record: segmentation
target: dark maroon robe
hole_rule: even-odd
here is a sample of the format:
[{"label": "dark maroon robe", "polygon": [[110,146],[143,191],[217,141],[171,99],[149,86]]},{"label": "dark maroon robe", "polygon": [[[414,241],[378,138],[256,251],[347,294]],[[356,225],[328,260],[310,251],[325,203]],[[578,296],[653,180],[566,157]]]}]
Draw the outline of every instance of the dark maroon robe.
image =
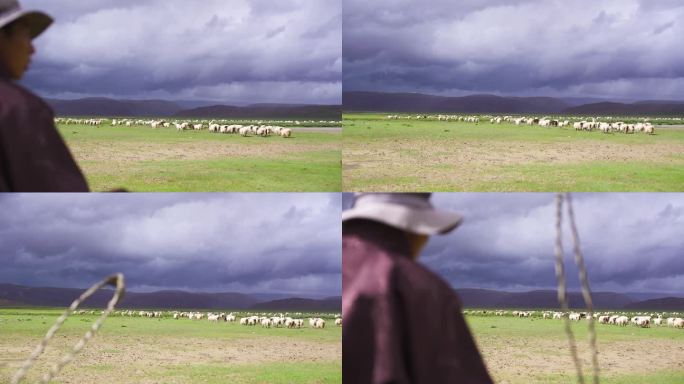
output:
[{"label": "dark maroon robe", "polygon": [[43,100],[17,84],[9,78],[6,68],[0,63],[0,192],[88,192],[87,182],[57,130],[54,123],[54,115],[52,110]]},{"label": "dark maroon robe", "polygon": [[410,258],[409,245],[403,232],[382,224],[364,220],[351,220],[343,224],[343,382],[351,384],[418,383],[430,384],[447,383],[488,383],[492,382],[462,314],[460,301],[451,287],[438,276]]}]

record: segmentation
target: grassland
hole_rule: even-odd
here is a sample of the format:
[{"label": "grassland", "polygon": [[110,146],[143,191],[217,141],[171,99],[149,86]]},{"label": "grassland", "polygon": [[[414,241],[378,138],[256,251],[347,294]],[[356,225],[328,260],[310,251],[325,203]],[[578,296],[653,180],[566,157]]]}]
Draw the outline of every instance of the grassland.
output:
[{"label": "grassland", "polygon": [[341,191],[341,141],[339,130],[332,128],[316,130],[306,129],[294,130],[293,137],[286,139],[275,136],[265,138],[211,133],[206,130],[179,132],[172,128],[153,129],[143,126],[124,127],[105,124],[100,126],[72,125],[59,124],[58,128],[86,176],[92,191],[102,191],[123,188],[133,192],[158,191],[162,192],[173,191],[189,192],[200,191],[248,191],[252,192],[265,191]]},{"label": "grassland", "polygon": [[388,120],[385,114],[344,114],[343,119],[343,187],[345,191],[549,191],[684,191],[684,129],[677,127],[658,126],[654,135],[639,133],[629,135],[576,131],[571,127],[516,126],[512,124],[503,124],[427,121],[410,119]]},{"label": "grassland", "polygon": [[[252,327],[230,323],[212,323],[205,320],[200,321],[112,316],[106,320],[100,332],[57,378],[56,383],[227,383],[341,383],[341,327],[335,327],[330,320],[325,329],[311,329],[306,320],[304,329],[292,329]],[[2,309],[0,316],[0,383],[7,383],[23,360],[27,358],[62,311],[55,309]],[[81,338],[97,315],[74,315],[67,320],[30,373],[28,382],[34,382]]]},{"label": "grassland", "polygon": [[[490,372],[497,383],[517,384],[548,383],[576,383],[577,379],[562,321],[536,318],[490,317],[467,315],[467,319]],[[613,384],[638,384],[648,383],[671,384],[684,382],[684,330],[665,327],[640,328],[632,326],[622,327],[612,325],[596,324],[601,382]],[[589,378],[591,371],[591,360],[586,319],[573,324],[572,328],[576,337],[585,375]]]}]

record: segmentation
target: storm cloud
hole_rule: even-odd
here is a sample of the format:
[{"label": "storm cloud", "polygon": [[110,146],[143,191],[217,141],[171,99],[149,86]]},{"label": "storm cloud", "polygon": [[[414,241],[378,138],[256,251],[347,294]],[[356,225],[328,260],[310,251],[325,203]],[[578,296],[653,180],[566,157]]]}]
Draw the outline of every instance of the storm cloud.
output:
[{"label": "storm cloud", "polygon": [[432,0],[426,2],[383,0],[374,1],[344,0],[343,42],[344,62],[344,90],[406,91],[448,95],[483,93],[530,96],[535,95],[614,98],[619,99],[684,99],[684,50],[679,49],[684,31],[684,3],[673,1],[622,0],[583,0],[570,2],[557,0],[463,1]]},{"label": "storm cloud", "polygon": [[130,289],[137,290],[182,289],[193,291],[236,291],[248,293],[290,293],[314,297],[341,295],[340,194],[295,194],[233,193],[229,194],[100,194],[94,195],[16,194],[0,196],[0,260],[0,282],[36,286],[85,287],[114,272],[124,272]]},{"label": "storm cloud", "polygon": [[55,18],[55,24],[35,41],[37,53],[23,83],[45,97],[71,98],[93,96],[140,99],[158,98],[172,100],[213,100],[226,103],[275,102],[323,104],[341,104],[342,51],[341,4],[339,0],[285,0],[276,2],[259,0],[207,0],[200,3],[178,0],[122,1],[116,0],[74,1],[23,0],[24,8],[44,10]]},{"label": "storm cloud", "polygon": [[[465,219],[460,227],[448,235],[432,237],[419,260],[447,280],[456,288],[484,288],[516,291],[538,289],[553,289],[556,285],[554,265],[555,219],[555,196],[551,194],[523,193],[508,194],[492,193],[437,193],[432,196],[433,206],[461,213]],[[572,195],[576,221],[592,290],[601,291],[683,294],[684,285],[684,194],[585,193]],[[564,244],[566,272],[570,289],[579,290],[579,281],[573,255],[569,227],[565,226]],[[351,195],[345,195],[344,205],[347,209],[351,204]]]}]

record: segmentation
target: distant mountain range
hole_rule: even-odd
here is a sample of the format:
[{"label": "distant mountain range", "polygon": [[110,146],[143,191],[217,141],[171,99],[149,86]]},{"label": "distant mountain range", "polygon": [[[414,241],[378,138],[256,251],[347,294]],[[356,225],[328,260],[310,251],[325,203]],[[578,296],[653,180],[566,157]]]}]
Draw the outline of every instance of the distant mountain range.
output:
[{"label": "distant mountain range", "polygon": [[431,95],[416,93],[397,93],[350,91],[343,93],[343,108],[345,112],[354,112],[443,113],[473,113],[522,114],[529,113],[575,115],[646,115],[653,116],[657,115],[680,116],[684,115],[684,101],[669,101],[649,100],[639,101],[632,103],[618,102],[611,100],[584,98],[524,97],[507,97],[485,94],[456,97]]},{"label": "distant mountain range", "polygon": [[255,104],[255,105],[240,107],[234,106],[218,105],[202,107],[179,111],[173,114],[174,117],[197,118],[226,118],[241,119],[264,118],[287,119],[303,119],[326,120],[341,120],[341,114],[342,108],[338,105],[311,105],[299,106],[285,105],[263,104]]},{"label": "distant mountain range", "polygon": [[[480,289],[457,289],[456,291],[462,302],[464,307],[475,308],[546,308],[551,309],[559,307],[556,290],[538,290],[526,292],[509,292]],[[597,309],[664,310],[684,310],[684,298],[675,298],[671,297],[647,300],[643,301],[625,294],[609,292],[592,292],[593,305]],[[581,293],[571,291],[568,295],[570,308],[585,308],[584,302]]]},{"label": "distant mountain range", "polygon": [[248,105],[244,106],[193,104],[189,102],[176,102],[161,100],[118,100],[107,98],[85,98],[71,100],[45,99],[54,110],[57,116],[108,117],[177,117],[200,118],[222,118],[249,119],[253,118],[284,119],[293,119],[340,120],[342,107],[338,105],[271,104],[267,103]]},{"label": "distant mountain range", "polygon": [[[145,309],[209,309],[314,311],[337,312],[341,311],[342,297],[310,298],[295,297],[283,294],[246,294],[233,292],[209,293],[166,290],[154,292],[127,292],[118,308]],[[465,308],[558,308],[557,295],[556,290],[537,290],[525,292],[510,292],[482,289],[455,289]],[[32,287],[10,284],[0,284],[0,307],[42,306],[53,307],[66,307],[83,292],[83,289],[43,287]],[[650,293],[626,294],[610,292],[593,292],[592,296],[595,308],[607,310],[661,310],[684,311],[684,297],[674,297],[670,294],[656,294]],[[112,294],[111,290],[105,289],[97,292],[84,303],[84,307],[105,307]],[[569,304],[571,308],[585,308],[580,292],[569,292]],[[662,297],[653,298],[654,294]]]},{"label": "distant mountain range", "polygon": [[289,310],[312,311],[341,311],[342,302],[341,297],[332,297],[319,300],[301,298],[290,298],[270,301],[256,304],[250,307],[251,309],[266,310]]},{"label": "distant mountain range", "polygon": [[[119,308],[144,309],[224,309],[246,310],[248,309],[273,310],[341,311],[341,297],[333,297],[318,299],[289,297],[285,298],[279,298],[285,295],[257,294],[252,295],[232,292],[216,293],[200,293],[168,290],[147,293],[135,292],[127,292],[118,306]],[[57,307],[66,307],[85,290],[82,289],[45,287],[30,287],[11,284],[0,284],[0,307],[36,306]],[[83,303],[83,307],[93,307],[104,308],[114,292],[108,289],[101,289]]]}]

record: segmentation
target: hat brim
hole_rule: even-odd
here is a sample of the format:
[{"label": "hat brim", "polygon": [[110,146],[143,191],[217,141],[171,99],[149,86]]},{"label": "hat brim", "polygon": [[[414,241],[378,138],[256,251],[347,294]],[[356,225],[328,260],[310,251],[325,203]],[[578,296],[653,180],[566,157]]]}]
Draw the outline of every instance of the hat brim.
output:
[{"label": "hat brim", "polygon": [[52,17],[43,12],[34,10],[17,10],[1,18],[0,19],[0,27],[3,27],[13,22],[21,19],[26,23],[29,28],[30,34],[32,39],[36,38],[46,30],[54,21]]},{"label": "hat brim", "polygon": [[366,204],[347,210],[342,213],[342,221],[357,219],[363,219],[376,221],[413,233],[425,235],[445,234],[451,231],[460,225],[463,220],[462,216],[454,212],[442,211],[431,209],[412,209],[401,205],[393,204],[374,203],[372,204]]}]

